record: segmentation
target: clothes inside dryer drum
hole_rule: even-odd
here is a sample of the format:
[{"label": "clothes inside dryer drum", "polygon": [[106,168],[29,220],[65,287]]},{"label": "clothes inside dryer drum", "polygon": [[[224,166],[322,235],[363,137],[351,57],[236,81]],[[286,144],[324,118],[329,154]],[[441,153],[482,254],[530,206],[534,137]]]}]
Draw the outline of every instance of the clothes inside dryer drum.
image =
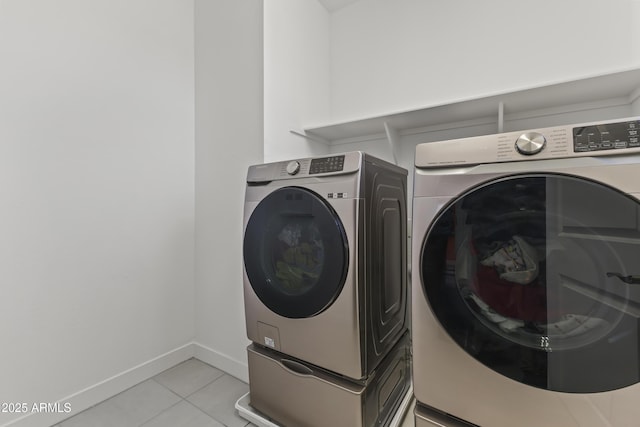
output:
[{"label": "clothes inside dryer drum", "polygon": [[619,230],[617,221],[611,222],[566,204],[576,199],[576,192],[592,203],[595,211],[608,215],[602,203],[614,196],[620,200],[618,205],[631,210],[630,215],[638,215],[640,207],[637,201],[618,191],[589,180],[556,174],[528,174],[509,177],[487,183],[462,195],[445,207],[430,227],[423,246],[421,275],[425,294],[433,312],[449,335],[470,355],[497,372],[526,384],[555,391],[588,393],[612,390],[637,383],[640,377],[640,286],[625,283],[611,272],[626,276],[640,273],[640,230]]},{"label": "clothes inside dryer drum", "polygon": [[324,245],[319,231],[316,225],[310,220],[295,220],[283,225],[277,236],[277,240],[273,240],[271,249],[273,268],[277,277],[280,281],[283,291],[292,294],[302,294],[308,290],[316,284],[324,267]]}]

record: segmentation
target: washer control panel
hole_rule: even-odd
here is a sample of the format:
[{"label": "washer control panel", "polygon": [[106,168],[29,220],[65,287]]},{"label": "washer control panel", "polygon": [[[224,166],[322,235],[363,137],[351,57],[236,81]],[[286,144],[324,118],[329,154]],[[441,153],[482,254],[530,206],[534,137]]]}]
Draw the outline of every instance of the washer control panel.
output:
[{"label": "washer control panel", "polygon": [[604,150],[611,150],[640,147],[639,135],[640,127],[640,120],[628,121],[573,127],[573,144],[574,152],[588,152]]},{"label": "washer control panel", "polygon": [[310,175],[315,174],[333,172],[338,172],[344,170],[345,155],[340,155],[336,156],[321,158],[315,158],[311,160],[309,172]]},{"label": "washer control panel", "polygon": [[247,182],[253,183],[264,182],[268,182],[276,180],[291,179],[317,178],[335,175],[343,175],[356,172],[360,169],[364,159],[364,153],[357,151],[314,158],[304,158],[289,160],[250,166],[247,176]]}]

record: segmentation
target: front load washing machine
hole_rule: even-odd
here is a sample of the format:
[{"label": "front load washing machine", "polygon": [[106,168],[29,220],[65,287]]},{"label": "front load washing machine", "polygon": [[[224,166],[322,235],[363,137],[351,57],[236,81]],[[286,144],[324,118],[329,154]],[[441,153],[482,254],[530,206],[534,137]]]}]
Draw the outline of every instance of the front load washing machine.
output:
[{"label": "front load washing machine", "polygon": [[634,118],[421,144],[416,149],[413,209],[412,285],[414,392],[417,401],[416,424],[421,425],[420,407],[427,407],[480,426],[493,427],[603,427],[636,427],[640,418],[640,161],[640,118]]},{"label": "front load washing machine", "polygon": [[371,373],[407,329],[408,321],[407,253],[406,170],[361,152],[351,152],[323,157],[294,160],[251,166],[248,172],[245,203],[244,234],[244,292],[247,335],[255,343],[352,379],[366,378]]}]

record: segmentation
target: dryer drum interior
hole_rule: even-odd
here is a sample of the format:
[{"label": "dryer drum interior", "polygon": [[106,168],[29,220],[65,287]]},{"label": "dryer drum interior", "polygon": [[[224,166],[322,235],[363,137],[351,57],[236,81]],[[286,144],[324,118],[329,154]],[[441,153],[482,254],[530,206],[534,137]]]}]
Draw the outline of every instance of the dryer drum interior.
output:
[{"label": "dryer drum interior", "polygon": [[640,273],[640,233],[624,224],[638,220],[638,201],[619,191],[588,179],[559,174],[527,174],[509,176],[485,183],[456,198],[443,208],[431,225],[423,244],[421,259],[421,276],[425,295],[435,316],[452,339],[470,355],[489,368],[519,382],[544,389],[572,393],[587,393],[613,390],[637,383],[639,379],[639,349],[640,287],[633,278]]}]

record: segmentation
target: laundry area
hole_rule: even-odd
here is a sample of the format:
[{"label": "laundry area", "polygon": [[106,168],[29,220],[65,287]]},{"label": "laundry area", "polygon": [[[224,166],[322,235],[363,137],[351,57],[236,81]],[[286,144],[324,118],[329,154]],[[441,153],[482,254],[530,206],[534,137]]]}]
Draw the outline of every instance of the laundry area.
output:
[{"label": "laundry area", "polygon": [[5,326],[0,363],[0,427],[254,427],[638,427],[640,409],[640,2],[636,0],[537,2],[431,2],[420,0],[0,0],[0,179],[1,324]]}]

